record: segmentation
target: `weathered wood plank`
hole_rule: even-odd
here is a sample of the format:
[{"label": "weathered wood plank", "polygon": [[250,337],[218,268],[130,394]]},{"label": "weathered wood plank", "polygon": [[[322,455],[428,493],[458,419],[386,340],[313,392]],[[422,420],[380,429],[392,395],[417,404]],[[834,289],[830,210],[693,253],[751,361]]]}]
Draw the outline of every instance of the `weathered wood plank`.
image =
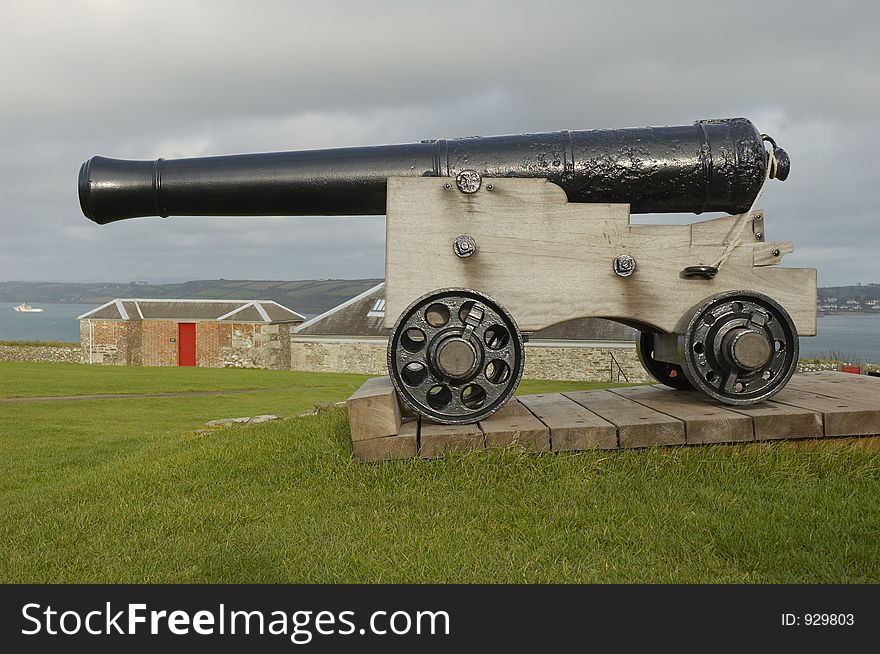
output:
[{"label": "weathered wood plank", "polygon": [[364,462],[415,458],[417,454],[416,438],[395,435],[352,442],[352,452],[357,461]]},{"label": "weathered wood plank", "polygon": [[765,266],[778,264],[784,255],[793,252],[793,242],[768,242],[753,248],[754,266]]},{"label": "weathered wood plank", "polygon": [[848,436],[880,434],[880,403],[870,403],[837,398],[799,390],[792,388],[785,388],[772,398],[774,402],[817,411],[823,414],[825,436]]},{"label": "weathered wood plank", "polygon": [[619,444],[621,448],[685,444],[685,426],[682,421],[616,394],[604,390],[600,391],[580,391],[563,394],[617,427]]},{"label": "weathered wood plank", "polygon": [[400,404],[395,390],[388,377],[375,377],[367,380],[347,401],[347,405],[352,441],[365,440],[388,436],[397,435],[401,424],[402,417]]},{"label": "weathered wood plank", "polygon": [[453,452],[464,452],[484,448],[484,438],[483,433],[477,425],[441,425],[432,423],[422,418],[420,429],[420,447],[419,456],[426,458],[438,457]]},{"label": "weathered wood plank", "polygon": [[737,442],[754,440],[754,429],[751,417],[706,403],[696,392],[675,391],[655,386],[610,389],[610,392],[625,397],[650,408],[680,420],[685,423],[686,443],[691,444]]},{"label": "weathered wood plank", "polygon": [[[569,203],[562,188],[541,179],[497,178],[474,194],[461,194],[447,178],[417,177],[393,177],[388,180],[386,234],[386,296],[385,325],[390,328],[403,310],[417,297],[443,287],[465,287],[485,291],[511,312],[521,329],[532,332],[569,319],[596,316],[643,321],[665,331],[672,331],[683,314],[707,297],[729,290],[748,289],[770,295],[790,313],[799,334],[815,334],[816,270],[756,265],[754,247],[766,247],[747,225],[741,230],[742,220],[751,221],[750,215],[692,225],[630,225],[629,207],[625,204]],[[715,261],[725,253],[727,240],[736,236],[741,244],[734,248],[722,271],[707,285],[680,277],[683,267]],[[627,253],[637,260],[638,272],[625,279],[614,274],[611,263],[619,253]],[[466,232],[477,241],[475,254],[461,259],[453,253],[454,238]],[[430,238],[425,238],[425,225],[430,225]],[[759,263],[771,263],[759,254]]]},{"label": "weathered wood plank", "polygon": [[[722,405],[728,410],[748,416],[753,420],[755,436],[756,440],[765,440],[799,438],[815,438],[824,436],[823,425],[823,417],[821,412],[814,410],[786,405],[770,401],[750,406],[732,406]],[[714,403],[721,407],[720,403]]]},{"label": "weathered wood plank", "polygon": [[400,426],[399,433],[395,435],[363,440],[352,441],[352,454],[361,462],[414,458],[418,455],[417,441],[418,419],[406,419]]},{"label": "weathered wood plank", "polygon": [[795,375],[787,387],[797,390],[814,393],[831,397],[852,400],[860,402],[880,404],[880,378],[875,378],[865,375],[830,372],[823,374]]},{"label": "weathered wood plank", "polygon": [[[737,238],[738,232],[741,240],[743,235],[747,239],[754,234],[754,214],[736,214],[738,215],[723,216],[718,218],[698,221],[689,225],[692,245],[715,245],[725,243]],[[746,223],[739,229],[742,221]]]},{"label": "weathered wood plank", "polygon": [[518,400],[514,399],[501,409],[487,419],[478,424],[484,434],[486,447],[506,447],[518,445],[532,452],[543,452],[550,451],[550,429],[538,419],[525,407]]},{"label": "weathered wood plank", "polygon": [[544,394],[540,395],[520,396],[519,401],[524,405],[549,428],[552,451],[563,451],[593,449],[613,449],[618,447],[616,427],[567,397],[559,394]]}]

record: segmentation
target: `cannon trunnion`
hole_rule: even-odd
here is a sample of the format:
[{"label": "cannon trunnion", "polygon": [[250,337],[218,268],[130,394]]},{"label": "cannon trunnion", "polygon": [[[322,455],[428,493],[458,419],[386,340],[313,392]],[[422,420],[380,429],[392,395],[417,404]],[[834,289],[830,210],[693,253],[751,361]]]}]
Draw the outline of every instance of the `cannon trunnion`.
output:
[{"label": "cannon trunnion", "polygon": [[[773,267],[793,248],[790,242],[768,242],[765,213],[753,205],[767,179],[788,177],[788,156],[744,118],[677,127],[555,133],[423,142],[418,144],[145,162],[92,158],[80,170],[79,195],[84,214],[99,224],[144,215],[298,215],[387,214],[385,326],[390,330],[387,368],[400,398],[410,408],[436,423],[457,424],[480,421],[499,409],[513,396],[525,368],[527,334],[573,318],[600,317],[627,323],[641,331],[637,350],[644,367],[661,382],[676,389],[696,389],[727,404],[754,404],[772,396],[787,384],[798,362],[798,336],[816,334],[816,270]],[[631,224],[631,213],[727,211],[730,215],[685,225]]]}]

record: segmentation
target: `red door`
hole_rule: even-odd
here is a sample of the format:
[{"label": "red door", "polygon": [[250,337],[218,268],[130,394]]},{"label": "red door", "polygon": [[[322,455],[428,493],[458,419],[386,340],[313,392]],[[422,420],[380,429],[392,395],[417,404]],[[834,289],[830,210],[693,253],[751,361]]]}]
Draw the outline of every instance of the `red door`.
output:
[{"label": "red door", "polygon": [[178,366],[196,366],[196,327],[195,323],[178,323]]}]

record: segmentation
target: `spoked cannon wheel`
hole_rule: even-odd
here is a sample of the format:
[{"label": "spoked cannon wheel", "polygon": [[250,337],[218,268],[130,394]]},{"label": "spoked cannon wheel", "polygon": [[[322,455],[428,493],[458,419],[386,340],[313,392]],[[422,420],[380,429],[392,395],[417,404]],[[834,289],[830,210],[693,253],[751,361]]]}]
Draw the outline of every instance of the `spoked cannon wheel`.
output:
[{"label": "spoked cannon wheel", "polygon": [[654,349],[655,333],[647,331],[642,331],[637,342],[637,353],[641,363],[648,373],[659,382],[677,390],[693,390],[693,387],[685,375],[680,365],[664,362],[654,358]]},{"label": "spoked cannon wheel", "polygon": [[733,291],[718,295],[695,309],[680,342],[684,373],[693,385],[717,400],[732,405],[748,405],[768,399],[784,387],[796,370],[799,346],[797,333],[791,317],[781,305],[765,295],[748,291]]},{"label": "spoked cannon wheel", "polygon": [[419,298],[403,312],[392,330],[388,347],[388,368],[392,382],[404,403],[418,413],[440,424],[467,424],[484,419],[502,407],[514,393],[523,374],[524,360],[523,338],[515,322],[508,312],[491,298],[474,290],[454,288],[441,290]]}]

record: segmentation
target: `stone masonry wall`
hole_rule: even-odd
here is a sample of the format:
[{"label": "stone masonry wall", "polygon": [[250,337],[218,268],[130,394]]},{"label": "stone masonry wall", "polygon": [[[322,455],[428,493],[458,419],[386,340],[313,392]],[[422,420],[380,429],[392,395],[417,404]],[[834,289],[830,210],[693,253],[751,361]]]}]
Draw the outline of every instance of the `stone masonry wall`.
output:
[{"label": "stone masonry wall", "polygon": [[[228,367],[290,369],[290,324],[221,323],[209,321],[196,322],[196,362],[198,367]],[[170,320],[128,321],[92,320],[92,363],[113,365],[178,366],[178,323]],[[89,330],[87,321],[81,321],[81,348],[83,361],[88,362],[89,350]]]},{"label": "stone masonry wall", "polygon": [[0,361],[15,362],[44,362],[81,363],[81,347],[75,343],[67,345],[24,345],[8,344],[0,345]]},{"label": "stone masonry wall", "polygon": [[[628,381],[632,383],[649,383],[654,381],[641,366],[635,348],[558,347],[533,342],[526,345],[526,363],[524,378],[570,381],[597,381],[606,382],[612,379],[612,354],[615,362],[613,376],[614,381]],[[386,341],[380,340],[350,342],[327,339],[310,339],[295,336],[291,339],[290,352],[290,367],[294,370],[322,372],[345,372],[372,375],[387,375],[386,358]],[[798,363],[798,372],[825,370],[840,371],[840,362],[811,360],[807,359]],[[880,366],[866,364],[862,366],[862,373],[879,371]],[[618,365],[626,377],[618,376]]]},{"label": "stone masonry wall", "polygon": [[612,348],[590,347],[570,347],[548,346],[535,343],[526,346],[525,378],[546,379],[565,381],[628,382],[633,383],[654,381],[644,369],[639,361],[635,347],[616,347]]},{"label": "stone masonry wall", "polygon": [[[612,380],[612,354],[615,360],[613,376],[614,381],[644,382],[653,381],[641,367],[634,347],[606,348],[548,346],[533,342],[526,346],[526,357],[525,378],[577,381],[596,381],[607,382]],[[347,342],[328,339],[312,340],[294,336],[291,342],[291,369],[296,370],[320,372],[344,372],[374,375],[387,375],[386,358],[386,340]],[[619,376],[618,367],[623,370],[625,377]]]},{"label": "stone masonry wall", "polygon": [[91,354],[89,347],[90,338],[89,321],[82,320],[80,326],[82,361],[88,363],[110,365],[130,365],[132,352],[130,346],[132,338],[128,323],[123,321],[101,320],[91,320]]},{"label": "stone masonry wall", "polygon": [[237,324],[227,325],[217,324],[221,328],[220,337],[220,365],[224,367],[289,369],[290,353],[290,324]]},{"label": "stone masonry wall", "polygon": [[346,342],[326,340],[309,340],[293,337],[290,346],[290,366],[292,370],[319,372],[341,372],[371,375],[387,375],[387,346],[385,340],[354,342]]}]

